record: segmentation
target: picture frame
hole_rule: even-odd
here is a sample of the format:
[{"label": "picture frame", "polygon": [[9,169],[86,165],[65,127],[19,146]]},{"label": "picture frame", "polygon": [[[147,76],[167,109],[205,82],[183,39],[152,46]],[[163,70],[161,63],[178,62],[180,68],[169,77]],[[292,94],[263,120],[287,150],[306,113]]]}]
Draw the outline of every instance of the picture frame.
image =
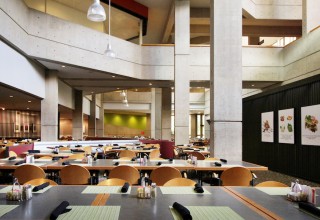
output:
[{"label": "picture frame", "polygon": [[29,133],[29,124],[24,124],[23,127],[24,131],[23,129],[24,133]]},{"label": "picture frame", "polygon": [[14,133],[20,133],[20,124],[16,123],[14,125]]}]

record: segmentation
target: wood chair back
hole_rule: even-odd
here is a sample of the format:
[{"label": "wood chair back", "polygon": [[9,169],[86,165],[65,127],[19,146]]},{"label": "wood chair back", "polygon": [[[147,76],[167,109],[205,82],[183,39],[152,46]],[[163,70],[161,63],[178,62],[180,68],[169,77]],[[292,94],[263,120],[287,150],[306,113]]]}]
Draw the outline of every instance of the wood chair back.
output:
[{"label": "wood chair back", "polygon": [[168,181],[175,178],[182,178],[181,172],[177,169],[173,167],[158,167],[152,171],[150,175],[150,179],[154,182],[159,186],[162,186]]},{"label": "wood chair back", "polygon": [[92,153],[92,149],[91,146],[86,146],[82,149],[84,150],[86,154],[91,154]]},{"label": "wood chair back", "polygon": [[97,185],[102,186],[123,186],[127,181],[122,179],[116,178],[110,178],[112,179],[107,179],[102,181],[97,184]]},{"label": "wood chair back", "polygon": [[221,177],[223,187],[224,186],[251,186],[252,176],[252,174],[250,170],[246,168],[242,167],[232,167],[222,172]]},{"label": "wood chair back", "polygon": [[9,157],[18,157],[17,153],[13,151],[9,151]]},{"label": "wood chair back", "polygon": [[264,181],[266,182],[262,182],[256,185],[255,187],[289,187],[289,186],[283,183],[275,181]]},{"label": "wood chair back", "polygon": [[112,169],[109,174],[108,178],[116,178],[125,180],[125,181],[130,183],[131,185],[138,184],[138,181],[140,177],[140,175],[139,171],[135,168],[131,166],[124,165],[120,165]]},{"label": "wood chair back", "polygon": [[24,183],[25,185],[28,184],[35,186],[48,182],[49,184],[49,185],[53,186],[51,185],[58,185],[57,183],[52,180],[43,178],[38,178],[36,179],[30,180]]},{"label": "wood chair back", "polygon": [[71,149],[68,147],[61,147],[60,146],[59,151],[66,151]]},{"label": "wood chair back", "polygon": [[134,151],[128,150],[121,150],[119,154],[120,159],[122,157],[130,157],[131,158],[136,157],[136,153]]},{"label": "wood chair back", "polygon": [[160,158],[160,150],[159,149],[155,149],[151,151],[149,155],[149,158],[152,159],[156,158]]},{"label": "wood chair back", "polygon": [[190,179],[184,178],[176,178],[172,179],[166,182],[163,186],[195,186],[196,182]]},{"label": "wood chair back", "polygon": [[14,170],[13,176],[17,178],[19,183],[22,184],[30,180],[38,178],[45,178],[46,176],[46,175],[42,168],[39,167],[31,164],[24,164],[19,166]]},{"label": "wood chair back", "polygon": [[90,173],[86,168],[78,165],[70,165],[61,169],[60,173],[61,183],[61,184],[66,185],[85,185],[89,183]]},{"label": "wood chair back", "polygon": [[191,152],[187,154],[197,157],[197,160],[205,160],[206,159],[204,155],[199,152],[195,151],[196,152]]}]

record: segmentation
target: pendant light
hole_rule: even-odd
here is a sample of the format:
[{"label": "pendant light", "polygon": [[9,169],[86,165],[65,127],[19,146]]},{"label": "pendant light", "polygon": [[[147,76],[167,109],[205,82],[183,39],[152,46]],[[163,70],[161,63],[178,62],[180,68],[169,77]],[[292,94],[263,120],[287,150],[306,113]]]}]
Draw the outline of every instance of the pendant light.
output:
[{"label": "pendant light", "polygon": [[111,33],[111,21],[110,23],[111,17],[111,0],[109,0],[108,16],[109,17],[108,24],[108,41],[107,50],[105,52],[106,56],[113,59],[114,57],[115,59],[116,55],[114,51],[112,50],[111,45],[110,35]]},{"label": "pendant light", "polygon": [[87,14],[87,18],[92,21],[97,22],[101,22],[106,20],[106,14],[104,8],[101,6],[100,1],[101,0],[94,0],[94,2],[89,8]]}]

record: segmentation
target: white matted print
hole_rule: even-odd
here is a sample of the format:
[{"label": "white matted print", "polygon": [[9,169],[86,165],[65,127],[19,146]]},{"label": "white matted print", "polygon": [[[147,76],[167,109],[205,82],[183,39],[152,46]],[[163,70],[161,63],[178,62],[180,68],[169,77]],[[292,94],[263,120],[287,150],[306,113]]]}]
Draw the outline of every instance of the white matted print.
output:
[{"label": "white matted print", "polygon": [[293,108],[291,109],[280,110],[278,111],[278,115],[279,137],[279,143],[295,144],[294,143],[294,110]]},{"label": "white matted print", "polygon": [[312,106],[302,107],[301,110],[301,135],[302,145],[316,145],[320,146],[320,132],[319,128],[320,110],[320,105],[314,105]]},{"label": "white matted print", "polygon": [[261,138],[262,142],[274,142],[274,112],[264,112],[266,113],[261,113]]}]

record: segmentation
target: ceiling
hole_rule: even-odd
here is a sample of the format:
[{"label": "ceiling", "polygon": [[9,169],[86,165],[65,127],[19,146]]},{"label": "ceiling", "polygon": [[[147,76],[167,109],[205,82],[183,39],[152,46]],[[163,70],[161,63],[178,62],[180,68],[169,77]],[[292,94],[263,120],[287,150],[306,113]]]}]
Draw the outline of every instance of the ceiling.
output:
[{"label": "ceiling", "polygon": [[[58,75],[61,80],[75,89],[83,90],[85,94],[100,93],[125,89],[148,89],[156,87],[174,87],[174,81],[156,81],[140,80],[91,69],[85,69],[80,67],[40,60],[36,60],[47,69],[52,69],[60,71]],[[143,39],[143,43],[147,44],[152,43],[172,43],[172,37],[174,30],[172,0],[137,0],[135,1],[147,7],[149,11],[148,19],[147,32]],[[280,22],[277,20],[258,20],[248,17],[244,12],[243,21],[243,36],[255,36],[278,37],[286,35],[295,36],[301,35],[301,21],[283,20]],[[190,42],[194,44],[208,44],[210,41],[209,31],[210,27],[210,15],[209,10],[210,0],[191,0],[190,23],[191,37]],[[139,23],[140,19],[130,14],[116,8],[112,8],[111,18],[112,35],[132,42],[137,43],[138,39],[133,38],[139,35]],[[29,108],[29,110],[40,110],[40,99],[21,92],[13,88],[10,88],[0,85],[0,108],[23,110]],[[46,0],[46,2],[58,3],[82,12],[86,13],[87,9],[93,0]],[[252,89],[261,89],[272,85],[278,82],[243,82],[243,88]],[[190,83],[190,87],[197,87],[210,88],[209,81],[195,81]],[[38,2],[42,0],[24,0],[27,2]],[[108,6],[109,5],[103,4],[107,12]],[[31,103],[25,102],[30,99]],[[107,31],[107,21],[105,28]],[[12,94],[13,98],[8,97]]]}]

